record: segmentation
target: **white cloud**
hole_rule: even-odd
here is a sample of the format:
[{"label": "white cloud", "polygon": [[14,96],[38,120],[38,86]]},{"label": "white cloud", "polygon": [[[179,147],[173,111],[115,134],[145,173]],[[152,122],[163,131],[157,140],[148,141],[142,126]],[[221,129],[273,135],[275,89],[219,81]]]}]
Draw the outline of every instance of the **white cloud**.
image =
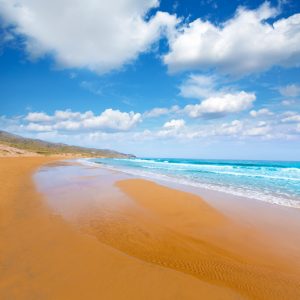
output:
[{"label": "white cloud", "polygon": [[98,116],[93,116],[95,117],[88,118],[83,121],[83,127],[88,128],[99,128],[112,129],[117,130],[124,131],[128,130],[137,124],[141,119],[141,114],[132,112],[132,111],[128,113],[126,112],[122,112],[118,110],[106,109],[105,111]]},{"label": "white cloud", "polygon": [[164,129],[173,130],[177,130],[182,129],[185,125],[185,121],[182,119],[173,119],[173,120],[166,122],[163,126]]},{"label": "white cloud", "polygon": [[67,120],[68,121],[63,121],[59,122],[52,126],[54,130],[76,130],[80,129],[81,125],[81,123],[80,122]]},{"label": "white cloud", "polygon": [[144,116],[149,118],[153,118],[158,117],[162,115],[165,115],[169,113],[169,109],[167,108],[153,108],[152,110],[145,112]]},{"label": "white cloud", "polygon": [[149,111],[146,111],[143,115],[144,118],[154,118],[164,115],[166,115],[171,113],[175,113],[179,111],[179,107],[176,105],[175,105],[170,108],[154,108]]},{"label": "white cloud", "polygon": [[54,128],[50,125],[46,125],[34,123],[29,123],[26,127],[27,130],[30,131],[43,131],[45,132],[54,130],[52,129]]},{"label": "white cloud", "polygon": [[182,119],[172,119],[164,124],[162,127],[162,129],[155,133],[153,134],[157,137],[163,138],[166,137],[179,137],[184,133],[182,132],[185,127],[185,121]]},{"label": "white cloud", "polygon": [[287,112],[283,115],[286,116],[281,120],[283,123],[287,123],[300,122],[300,114],[299,114],[295,112]]},{"label": "white cloud", "polygon": [[279,88],[279,91],[282,96],[289,97],[296,97],[300,95],[300,85],[295,84],[292,84],[282,87]]},{"label": "white cloud", "polygon": [[263,108],[262,109],[256,110],[251,110],[249,114],[253,117],[268,116],[269,116],[273,115],[273,111],[272,113],[269,109]]},{"label": "white cloud", "polygon": [[218,88],[218,78],[214,76],[208,76],[191,74],[188,79],[181,84],[180,89],[180,95],[187,98],[204,99],[198,104],[191,104],[186,106],[182,111],[186,113],[192,118],[203,117],[210,117],[208,118],[220,117],[228,114],[235,113],[245,110],[251,107],[256,98],[255,93],[248,93],[244,91],[236,91],[228,87]]},{"label": "white cloud", "polygon": [[269,2],[265,2],[257,10],[248,10],[245,8],[239,8],[233,18],[222,24],[216,25],[210,22],[198,19],[181,27],[173,37],[169,39],[170,51],[163,58],[165,64],[167,64],[170,72],[193,69],[208,69],[215,68],[227,74],[240,75],[266,70],[275,65],[288,67],[300,65],[300,14],[295,14],[287,18],[281,18],[272,23],[269,22],[272,18],[277,16],[278,10],[270,6]]},{"label": "white cloud", "polygon": [[243,122],[242,122],[239,120],[235,120],[229,123],[224,123],[220,126],[219,126],[212,132],[217,135],[236,135],[240,133],[242,131],[243,127]]},{"label": "white cloud", "polygon": [[[97,115],[90,112],[74,114],[77,112],[67,111],[71,117],[68,119],[60,119],[55,117],[55,113],[49,116],[52,121],[42,122],[29,122],[25,118],[15,117],[8,119],[4,116],[0,116],[0,120],[1,128],[18,134],[54,141],[69,142],[77,144],[87,143],[86,145],[93,146],[95,142],[101,142],[98,147],[112,147],[113,143],[119,147],[128,144],[140,143],[144,140],[151,141],[164,142],[170,139],[179,142],[186,142],[199,139],[204,142],[207,141],[212,142],[226,140],[234,141],[261,140],[268,140],[272,139],[285,140],[300,140],[300,118],[296,111],[289,111],[264,120],[251,118],[237,119],[232,121],[224,122],[217,120],[213,122],[202,122],[190,120],[188,125],[183,118],[171,119],[156,130],[144,124],[143,129],[134,127],[139,121],[134,120],[135,113],[125,113],[119,112],[109,109]],[[84,127],[84,124],[90,123],[86,120],[92,120],[88,127]]]},{"label": "white cloud", "polygon": [[271,130],[271,128],[267,126],[259,126],[257,127],[249,128],[243,132],[243,135],[248,136],[266,136]]},{"label": "white cloud", "polygon": [[248,137],[256,137],[260,136],[265,137],[269,136],[269,134],[271,130],[271,128],[266,122],[262,121],[255,124],[245,121],[235,120],[229,123],[224,123],[219,126],[216,127],[212,132],[213,135],[224,136]]},{"label": "white cloud", "polygon": [[255,94],[242,91],[234,93],[221,94],[216,96],[210,97],[204,100],[199,104],[192,105],[188,105],[183,109],[190,117],[194,118],[203,116],[210,117],[217,117],[232,113],[236,113],[247,109],[251,107],[256,98]]},{"label": "white cloud", "polygon": [[187,80],[183,82],[179,88],[180,90],[180,95],[186,98],[193,98],[200,99],[205,97],[209,97],[216,93],[215,91],[216,85],[216,79],[214,76],[210,76],[198,75],[193,74],[189,76]]},{"label": "white cloud", "polygon": [[136,136],[141,139],[171,138],[181,140],[201,139],[205,138],[214,137],[218,139],[222,138],[231,139],[237,139],[244,140],[248,138],[258,138],[262,139],[281,138],[285,138],[288,136],[287,132],[292,132],[294,129],[290,127],[288,128],[277,128],[275,133],[273,133],[274,127],[270,125],[270,123],[264,121],[256,122],[247,119],[241,120],[235,120],[224,123],[216,123],[186,126],[184,119],[174,119],[164,124],[160,130],[156,131],[152,131],[146,130],[141,133],[137,133]]},{"label": "white cloud", "polygon": [[62,110],[57,110],[56,112],[55,110],[54,116],[56,119],[61,120],[65,120],[73,118],[79,118],[81,117],[81,113],[77,112],[73,112],[70,110],[60,111]]},{"label": "white cloud", "polygon": [[177,22],[176,17],[164,12],[158,12],[148,20],[145,18],[150,9],[158,7],[159,0],[120,0],[100,1],[88,0],[84,1],[56,0],[47,1],[33,0],[0,0],[0,14],[7,29],[16,35],[22,36],[27,52],[31,58],[37,58],[49,53],[53,56],[60,67],[71,68],[85,68],[100,73],[119,68],[137,58],[139,54],[146,51],[164,34],[169,35]]},{"label": "white cloud", "polygon": [[125,131],[129,130],[141,121],[141,114],[132,112],[122,112],[118,110],[107,109],[100,114],[96,115],[90,111],[82,113],[69,110],[62,111],[60,110],[55,111],[54,115],[48,115],[44,113],[30,113],[24,117],[25,121],[31,122],[25,126],[29,131],[40,131],[63,130],[69,131],[70,130],[78,130],[97,129],[105,131]]},{"label": "white cloud", "polygon": [[53,118],[48,115],[42,112],[31,112],[29,113],[28,114],[25,119],[28,121],[33,122],[45,122],[53,120],[51,119]]}]

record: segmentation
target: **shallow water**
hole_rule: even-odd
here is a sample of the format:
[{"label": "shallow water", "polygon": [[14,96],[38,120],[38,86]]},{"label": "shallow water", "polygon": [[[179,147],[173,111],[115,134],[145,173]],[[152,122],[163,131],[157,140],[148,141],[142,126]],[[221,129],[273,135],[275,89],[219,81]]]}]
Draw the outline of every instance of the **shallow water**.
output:
[{"label": "shallow water", "polygon": [[176,159],[153,159],[147,158],[139,159],[96,159],[82,160],[82,162],[89,163],[103,164],[108,168],[122,171],[131,174],[150,178],[154,179],[180,183],[186,185],[224,192],[230,194],[259,200],[275,204],[292,207],[300,207],[300,162],[259,161],[216,160]]},{"label": "shallow water", "polygon": [[95,214],[99,215],[107,212],[107,207],[115,210],[122,207],[128,200],[125,195],[118,190],[113,184],[118,180],[129,178],[127,174],[108,171],[102,168],[79,165],[73,162],[63,162],[48,165],[43,167],[35,174],[34,178],[38,189],[42,194],[46,195],[45,200],[54,213],[62,216],[73,223],[79,223],[81,219],[86,217],[91,218]]}]

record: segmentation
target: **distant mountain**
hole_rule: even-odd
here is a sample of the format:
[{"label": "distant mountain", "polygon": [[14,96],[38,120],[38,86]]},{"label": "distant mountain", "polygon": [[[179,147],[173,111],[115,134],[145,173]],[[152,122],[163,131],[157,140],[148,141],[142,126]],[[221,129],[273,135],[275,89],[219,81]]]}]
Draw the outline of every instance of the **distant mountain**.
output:
[{"label": "distant mountain", "polygon": [[[63,155],[67,154],[72,155],[77,155],[85,157],[108,157],[127,158],[134,157],[134,155],[120,153],[116,151],[104,149],[89,148],[76,146],[72,146],[61,143],[54,143],[48,142],[41,140],[36,139],[26,138],[0,130],[0,144],[11,147],[10,149],[14,148],[25,151],[28,153],[34,153],[42,155]],[[2,152],[9,149],[4,147]]]}]

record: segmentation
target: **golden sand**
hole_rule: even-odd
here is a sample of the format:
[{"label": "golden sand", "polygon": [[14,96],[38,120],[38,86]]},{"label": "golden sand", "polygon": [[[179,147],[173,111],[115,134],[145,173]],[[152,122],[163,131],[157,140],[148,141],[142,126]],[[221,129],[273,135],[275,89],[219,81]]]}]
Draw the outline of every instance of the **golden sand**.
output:
[{"label": "golden sand", "polygon": [[[242,199],[224,198],[218,203],[212,199],[208,202],[195,195],[165,187],[146,180],[138,179],[122,180],[127,177],[118,172],[110,172],[103,168],[68,165],[57,165],[46,168],[39,175],[39,187],[50,176],[58,179],[42,188],[47,198],[47,202],[52,211],[62,216],[71,224],[82,232],[95,237],[101,242],[131,256],[154,265],[178,271],[198,279],[200,284],[204,282],[220,288],[229,289],[239,296],[231,295],[232,299],[299,299],[300,257],[300,241],[298,233],[300,229],[299,211],[265,203]],[[226,295],[211,296],[208,292],[203,298],[224,299]]]},{"label": "golden sand", "polygon": [[[173,237],[178,240],[173,245],[180,245],[182,237],[166,224],[160,233],[159,214],[168,215],[175,221],[177,209],[170,211],[162,210],[158,207],[149,207],[149,211],[153,209],[159,211],[158,215],[154,216],[151,224],[145,218],[145,227],[158,222],[153,231],[151,226],[148,231],[151,235],[151,245],[143,239],[133,241],[140,246],[138,251],[142,253],[148,253],[144,248],[150,246],[151,252],[150,258],[146,255],[128,255],[130,251],[121,252],[102,243],[94,237],[79,232],[60,217],[55,215],[43,204],[42,197],[36,191],[32,181],[31,176],[36,168],[57,158],[34,157],[30,158],[0,158],[0,299],[185,299],[242,299],[239,293],[231,289],[234,285],[231,280],[225,280],[224,275],[239,280],[232,275],[229,267],[227,273],[221,272],[220,278],[199,280],[207,275],[191,276],[199,273],[197,267],[205,263],[195,264],[195,249],[194,238],[190,237],[191,255],[182,253],[182,249],[173,249],[169,242]],[[217,254],[219,250],[212,247],[206,247],[200,244],[200,249],[211,251],[212,259],[207,261],[207,267],[203,268],[205,274],[208,273],[209,265],[219,264],[219,272],[227,265],[222,264],[214,257],[222,257],[221,253]],[[133,239],[141,237],[133,231],[126,233],[124,228],[124,236],[128,235],[128,239]],[[218,215],[213,222],[217,226],[227,221]],[[132,193],[132,184],[122,186],[128,193]],[[210,213],[209,208],[205,214],[205,220],[209,219]],[[168,261],[166,257],[168,253],[175,254]],[[145,202],[141,204],[147,208],[148,197]],[[192,223],[180,226],[194,227]],[[140,197],[134,194],[134,198],[140,201]],[[129,241],[124,238],[126,248]],[[166,236],[166,229],[170,236]],[[195,209],[191,206],[190,212]],[[219,283],[224,279],[224,284]],[[210,273],[215,274],[215,270]]]},{"label": "golden sand", "polygon": [[[139,212],[132,218],[136,223],[143,224],[143,229],[135,230],[134,221],[122,225],[122,230],[126,232],[126,236],[120,234],[112,241],[108,231],[106,239],[111,244],[125,252],[150,262],[190,274],[199,279],[219,286],[229,287],[247,299],[300,299],[300,278],[299,257],[299,252],[285,253],[284,259],[280,252],[273,249],[273,245],[268,236],[260,232],[253,232],[253,228],[248,228],[232,221],[194,195],[170,189],[145,180],[134,179],[117,182],[117,186],[125,192],[144,208],[144,213]],[[97,235],[100,239],[105,240],[105,231]],[[99,225],[100,229],[106,227]]]}]

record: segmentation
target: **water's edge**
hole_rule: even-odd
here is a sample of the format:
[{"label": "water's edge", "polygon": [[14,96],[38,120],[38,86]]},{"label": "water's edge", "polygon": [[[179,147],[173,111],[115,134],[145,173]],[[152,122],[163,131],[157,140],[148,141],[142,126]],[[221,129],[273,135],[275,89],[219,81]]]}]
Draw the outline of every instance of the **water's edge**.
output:
[{"label": "water's edge", "polygon": [[288,162],[266,162],[244,161],[216,161],[161,159],[79,159],[78,162],[88,165],[98,166],[100,165],[108,169],[118,171],[140,177],[162,181],[176,183],[187,186],[220,192],[235,196],[258,200],[287,207],[300,208],[300,163]]}]

